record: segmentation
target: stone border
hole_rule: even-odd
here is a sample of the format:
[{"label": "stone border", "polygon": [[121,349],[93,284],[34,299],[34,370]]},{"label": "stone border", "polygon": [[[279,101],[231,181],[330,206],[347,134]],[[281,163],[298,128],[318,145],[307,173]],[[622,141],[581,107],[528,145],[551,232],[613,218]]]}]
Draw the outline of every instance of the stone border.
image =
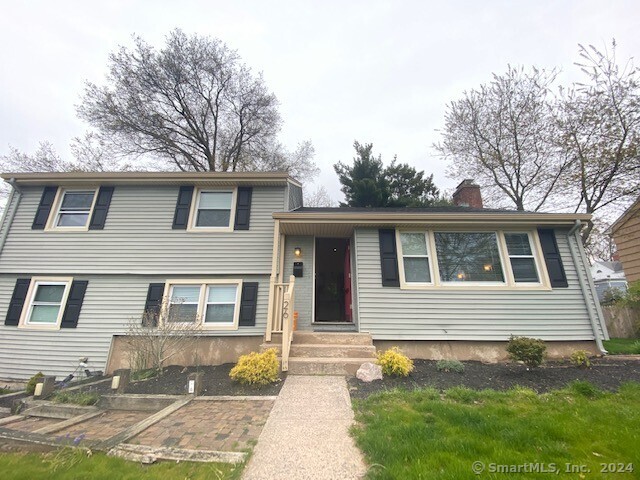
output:
[{"label": "stone border", "polygon": [[137,461],[143,463],[154,463],[157,459],[180,461],[233,463],[234,464],[243,463],[246,459],[249,453],[241,452],[229,452],[205,450],[199,450],[183,449],[168,447],[154,447],[122,443],[108,451],[107,455],[120,457],[126,460]]},{"label": "stone border", "polygon": [[193,398],[196,401],[262,401],[260,400],[269,401],[274,401],[279,397],[275,396],[201,396]]}]

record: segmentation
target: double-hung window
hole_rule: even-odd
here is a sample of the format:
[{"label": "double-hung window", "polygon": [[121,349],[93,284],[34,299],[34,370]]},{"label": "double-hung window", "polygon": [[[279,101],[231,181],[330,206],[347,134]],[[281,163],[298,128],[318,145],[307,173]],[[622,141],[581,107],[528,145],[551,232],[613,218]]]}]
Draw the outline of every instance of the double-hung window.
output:
[{"label": "double-hung window", "polygon": [[515,283],[539,283],[539,276],[529,234],[525,232],[519,233],[510,233],[505,232],[504,235]]},{"label": "double-hung window", "polygon": [[55,329],[59,328],[72,279],[43,279],[33,279],[32,284],[27,297],[27,306],[26,310],[23,314],[21,325],[26,328],[51,328]]},{"label": "double-hung window", "polygon": [[87,226],[93,205],[95,194],[95,190],[64,190],[62,193],[54,225],[55,228],[82,228]]},{"label": "double-hung window", "polygon": [[193,223],[193,227],[198,228],[230,228],[233,199],[234,195],[232,191],[199,190]]},{"label": "double-hung window", "polygon": [[163,321],[174,323],[201,325],[205,328],[220,329],[234,329],[238,326],[241,285],[241,280],[225,280],[203,281],[192,281],[188,283],[181,281],[169,281],[167,294],[168,300]]},{"label": "double-hung window", "polygon": [[428,284],[432,283],[431,276],[430,262],[428,252],[426,232],[400,232],[400,240],[402,252],[402,265],[404,273],[405,283]]},{"label": "double-hung window", "polygon": [[498,244],[498,238],[495,232],[434,232],[440,279],[444,283],[470,282],[504,284],[504,277]]}]

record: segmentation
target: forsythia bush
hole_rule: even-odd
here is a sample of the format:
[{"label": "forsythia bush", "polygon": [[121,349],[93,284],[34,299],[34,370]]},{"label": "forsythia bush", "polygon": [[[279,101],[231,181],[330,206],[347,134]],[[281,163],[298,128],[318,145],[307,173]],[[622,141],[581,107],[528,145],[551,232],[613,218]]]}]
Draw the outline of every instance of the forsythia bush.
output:
[{"label": "forsythia bush", "polygon": [[413,361],[399,351],[398,347],[393,347],[384,352],[378,353],[377,364],[381,366],[384,375],[408,376],[414,368]]},{"label": "forsythia bush", "polygon": [[516,337],[512,336],[507,345],[507,351],[511,359],[522,362],[529,367],[536,367],[540,365],[544,359],[546,352],[546,346],[542,340],[525,337]]},{"label": "forsythia bush", "polygon": [[237,364],[230,370],[230,378],[243,384],[258,385],[266,385],[274,382],[278,380],[279,367],[276,353],[276,349],[272,348],[262,353],[253,352],[247,355],[241,356]]}]

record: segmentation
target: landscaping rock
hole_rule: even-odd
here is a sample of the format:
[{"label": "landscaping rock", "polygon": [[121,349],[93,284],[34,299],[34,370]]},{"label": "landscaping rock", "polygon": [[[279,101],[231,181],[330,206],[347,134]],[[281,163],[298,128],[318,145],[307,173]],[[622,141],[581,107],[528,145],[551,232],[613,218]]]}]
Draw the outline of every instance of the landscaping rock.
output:
[{"label": "landscaping rock", "polygon": [[368,362],[361,365],[356,374],[356,378],[364,382],[371,382],[375,380],[382,380],[383,378],[382,368],[378,365],[370,362]]}]

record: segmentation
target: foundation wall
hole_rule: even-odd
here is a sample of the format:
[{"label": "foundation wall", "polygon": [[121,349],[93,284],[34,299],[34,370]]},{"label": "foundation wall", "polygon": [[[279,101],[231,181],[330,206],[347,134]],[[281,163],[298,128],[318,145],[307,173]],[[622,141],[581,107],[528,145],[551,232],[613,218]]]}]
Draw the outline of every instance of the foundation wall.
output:
[{"label": "foundation wall", "polygon": [[[374,340],[374,344],[379,352],[395,346],[399,347],[402,352],[412,359],[419,359],[438,360],[443,359],[470,360],[493,363],[509,360],[506,350],[506,342],[472,341],[396,341]],[[552,359],[568,358],[575,350],[585,350],[591,354],[596,355],[602,354],[598,351],[595,341],[577,341],[563,342],[547,342],[547,358]]]}]

